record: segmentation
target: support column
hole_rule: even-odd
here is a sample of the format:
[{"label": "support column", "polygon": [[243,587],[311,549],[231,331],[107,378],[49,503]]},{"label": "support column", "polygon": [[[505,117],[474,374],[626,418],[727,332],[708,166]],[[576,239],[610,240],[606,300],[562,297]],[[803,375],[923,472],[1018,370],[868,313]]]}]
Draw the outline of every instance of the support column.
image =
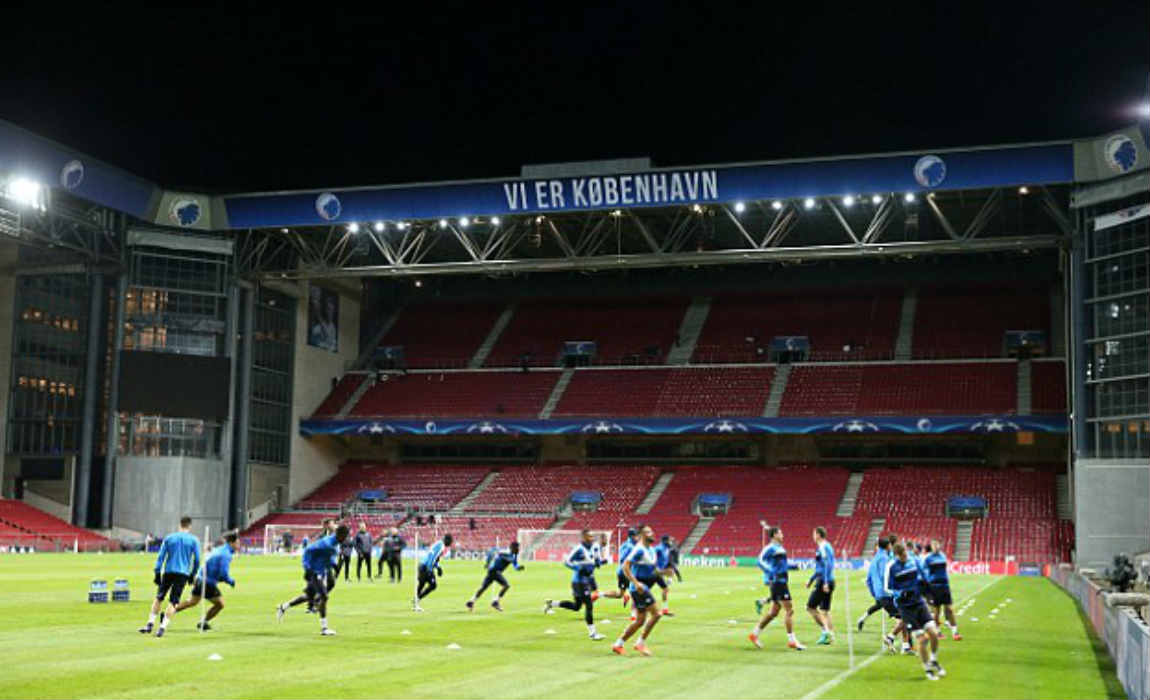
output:
[{"label": "support column", "polygon": [[235,477],[234,458],[236,454],[236,434],[239,429],[237,418],[237,395],[239,383],[239,361],[238,363],[240,325],[239,312],[241,307],[240,298],[243,290],[237,285],[233,284],[229,291],[226,310],[227,318],[226,323],[225,352],[230,361],[229,404],[226,423],[220,426],[220,459],[223,464],[228,465],[230,474],[224,501],[218,505],[219,512],[223,513],[225,523],[233,517],[230,504],[234,502],[235,494]]},{"label": "support column", "polygon": [[80,448],[74,478],[76,487],[72,495],[74,524],[80,527],[88,527],[92,472],[92,460],[95,449],[95,429],[97,418],[96,398],[102,393],[99,378],[99,368],[105,319],[103,307],[106,294],[103,274],[99,272],[90,273],[86,355],[85,360]]},{"label": "support column", "polygon": [[114,324],[112,337],[108,339],[111,343],[111,365],[108,381],[109,385],[107,411],[107,434],[101,509],[100,526],[106,529],[112,527],[115,469],[119,446],[118,435],[118,387],[121,369],[120,354],[123,348],[124,328],[124,304],[129,282],[127,272],[122,272],[116,286]]},{"label": "support column", "polygon": [[254,286],[243,288],[240,309],[241,330],[238,352],[238,377],[234,420],[235,430],[229,510],[227,527],[236,528],[247,526],[245,519],[250,484],[248,466],[251,398],[251,375],[254,331],[255,300],[259,290]]}]

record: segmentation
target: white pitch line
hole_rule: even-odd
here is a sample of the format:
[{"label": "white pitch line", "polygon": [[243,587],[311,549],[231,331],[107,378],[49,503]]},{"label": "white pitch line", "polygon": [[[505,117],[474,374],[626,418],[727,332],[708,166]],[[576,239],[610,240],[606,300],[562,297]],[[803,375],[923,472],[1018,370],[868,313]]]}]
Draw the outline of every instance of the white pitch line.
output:
[{"label": "white pitch line", "polygon": [[[879,658],[884,655],[885,650],[881,645],[878,650],[855,667],[846,669],[802,697],[802,700],[814,700],[820,697],[825,693],[836,687],[848,678],[869,665]],[[1005,578],[1005,576],[1001,576],[984,585],[966,598],[972,598]]]}]

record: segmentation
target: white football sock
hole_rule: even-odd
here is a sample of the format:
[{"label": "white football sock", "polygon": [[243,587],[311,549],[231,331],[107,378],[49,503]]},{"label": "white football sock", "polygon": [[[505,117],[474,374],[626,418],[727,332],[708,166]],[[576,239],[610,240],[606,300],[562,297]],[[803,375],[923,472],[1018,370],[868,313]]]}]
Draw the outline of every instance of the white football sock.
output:
[{"label": "white football sock", "polygon": [[327,620],[326,618],[321,618],[320,623],[321,621],[321,629],[327,629],[328,625]]}]

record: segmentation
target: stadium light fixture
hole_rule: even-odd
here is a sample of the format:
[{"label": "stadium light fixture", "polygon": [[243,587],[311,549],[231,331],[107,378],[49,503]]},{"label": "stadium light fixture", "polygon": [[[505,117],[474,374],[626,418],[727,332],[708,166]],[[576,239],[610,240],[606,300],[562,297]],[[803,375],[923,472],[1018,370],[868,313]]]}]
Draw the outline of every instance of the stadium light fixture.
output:
[{"label": "stadium light fixture", "polygon": [[536,224],[540,224],[545,220],[545,216],[540,215],[535,218],[535,222]]},{"label": "stadium light fixture", "polygon": [[374,230],[378,233],[382,233],[386,227],[385,223],[381,221],[377,221],[374,225]]},{"label": "stadium light fixture", "polygon": [[354,234],[359,232],[360,228],[359,224],[355,222],[351,222],[347,227],[347,229],[350,233]]},{"label": "stadium light fixture", "polygon": [[734,204],[734,211],[740,214],[744,212],[746,208],[746,206],[744,202],[739,201]]},{"label": "stadium light fixture", "polygon": [[418,288],[422,288],[423,284],[422,280],[418,279],[417,278],[414,282],[414,286]]},{"label": "stadium light fixture", "polygon": [[396,228],[399,230],[405,230],[408,226],[409,225],[405,222],[401,221],[396,223]]},{"label": "stadium light fixture", "polygon": [[852,195],[848,195],[843,198],[842,202],[844,206],[849,208],[853,206],[855,202],[855,197]]},{"label": "stadium light fixture", "polygon": [[912,192],[907,192],[904,196],[904,201],[907,203],[912,203],[916,201],[916,195]]},{"label": "stadium light fixture", "polygon": [[804,209],[810,210],[814,208],[816,203],[814,198],[810,197],[804,198]]},{"label": "stadium light fixture", "polygon": [[446,219],[440,219],[439,222],[439,226],[441,229],[445,229],[448,225],[448,223]]},{"label": "stadium light fixture", "polygon": [[882,203],[882,199],[883,199],[881,195],[876,194],[871,197],[871,203],[876,206]]},{"label": "stadium light fixture", "polygon": [[24,177],[16,177],[9,181],[5,189],[4,196],[22,206],[44,209],[42,198],[42,188],[39,182]]},{"label": "stadium light fixture", "polygon": [[461,217],[458,222],[461,227],[465,228],[469,226],[470,222],[469,217]]},{"label": "stadium light fixture", "polygon": [[1022,195],[1026,195],[1029,194],[1029,189],[1026,185],[1019,187],[1018,193]]},{"label": "stadium light fixture", "polygon": [[286,234],[289,233],[289,229],[285,227],[280,229],[282,234]]},{"label": "stadium light fixture", "polygon": [[622,210],[618,209],[611,211],[611,216],[617,218],[622,216]]},{"label": "stadium light fixture", "polygon": [[501,218],[497,216],[493,216],[491,219],[491,224],[495,226],[499,226],[501,222]]},{"label": "stadium light fixture", "polygon": [[700,214],[703,212],[703,208],[699,204],[695,204],[691,207],[693,212]]},{"label": "stadium light fixture", "polygon": [[776,210],[777,211],[782,209],[783,205],[782,201],[776,200],[772,202],[772,209]]}]

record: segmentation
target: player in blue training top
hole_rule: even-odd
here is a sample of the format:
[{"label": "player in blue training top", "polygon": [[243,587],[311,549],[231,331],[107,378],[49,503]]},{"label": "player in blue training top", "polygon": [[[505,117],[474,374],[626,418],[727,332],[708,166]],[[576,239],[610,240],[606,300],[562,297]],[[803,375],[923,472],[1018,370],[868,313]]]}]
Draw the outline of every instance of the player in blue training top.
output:
[{"label": "player in blue training top", "polygon": [[620,544],[617,572],[617,587],[621,594],[624,608],[626,608],[630,600],[629,581],[624,573],[623,565],[631,551],[637,544],[639,537],[638,531],[634,528],[629,528],[627,532],[627,538]]},{"label": "player in blue training top", "polygon": [[876,612],[884,610],[892,617],[897,618],[897,610],[891,598],[884,593],[883,579],[886,563],[889,559],[889,540],[885,537],[880,537],[878,541],[875,555],[871,562],[867,572],[866,584],[870,594],[875,601],[857,621],[857,628],[861,632],[867,619]]},{"label": "player in blue training top", "polygon": [[662,608],[661,615],[673,617],[674,613],[669,610],[668,602],[669,592],[669,583],[668,578],[673,575],[670,538],[668,535],[663,535],[655,548],[656,558],[656,577],[655,582],[662,590]]},{"label": "player in blue training top", "polygon": [[217,616],[224,606],[222,596],[218,587],[219,583],[226,583],[234,588],[236,583],[230,574],[230,564],[237,549],[238,536],[234,531],[225,535],[223,545],[212,550],[205,560],[204,575],[193,582],[191,597],[176,607],[177,612],[194,607],[200,603],[201,598],[205,598],[212,603],[212,607],[207,610],[203,621],[196,624],[197,629],[205,631],[212,629],[208,622]]},{"label": "player in blue training top", "polygon": [[660,613],[650,586],[655,585],[657,574],[657,557],[654,546],[655,538],[653,529],[645,524],[638,527],[640,539],[632,548],[623,562],[623,571],[629,582],[630,594],[637,612],[636,618],[628,626],[612,646],[612,651],[623,656],[625,643],[637,630],[642,629],[640,636],[634,647],[642,656],[651,656],[652,653],[647,644],[647,640],[660,618]]},{"label": "player in blue training top", "polygon": [[453,535],[445,534],[441,540],[432,545],[425,555],[418,568],[418,584],[416,596],[412,599],[413,611],[418,612],[424,612],[419,602],[437,588],[437,576],[442,576],[443,572],[440,562],[442,557],[453,544]]},{"label": "player in blue training top", "polygon": [[764,614],[748,637],[757,648],[764,648],[759,639],[762,631],[779,613],[781,609],[785,610],[784,622],[788,637],[787,646],[798,651],[803,651],[806,647],[799,642],[794,633],[793,608],[788,583],[788,571],[797,567],[788,563],[786,551],[783,545],[784,534],[779,527],[773,526],[767,529],[768,544],[759,555],[758,564],[764,573],[764,581],[770,588],[770,609]]},{"label": "player in blue training top", "polygon": [[289,608],[307,602],[320,615],[321,629],[321,636],[332,636],[336,634],[334,630],[330,629],[327,622],[327,604],[330,592],[327,579],[334,558],[338,556],[339,546],[349,538],[349,528],[341,523],[336,529],[335,534],[319,537],[305,549],[302,561],[306,586],[302,595],[277,606],[277,620],[282,622],[284,616]]},{"label": "player in blue training top", "polygon": [[834,549],[827,539],[827,533],[824,527],[820,526],[815,528],[812,534],[816,546],[815,569],[807,584],[808,588],[814,587],[808,599],[807,610],[822,631],[816,643],[821,645],[832,644],[834,637],[834,633],[830,610],[832,597],[835,587],[834,569],[835,565]]},{"label": "player in blue training top", "polygon": [[953,601],[949,583],[948,568],[948,561],[938,540],[931,540],[929,547],[929,553],[923,558],[922,563],[926,573],[928,586],[931,592],[932,612],[936,622],[941,623],[940,612],[945,614],[946,621],[951,630],[953,640],[961,642],[962,638],[959,632],[953,608]]},{"label": "player in blue training top", "polygon": [[502,573],[510,566],[515,570],[520,571],[525,568],[518,561],[520,546],[517,541],[512,541],[507,549],[494,549],[489,552],[485,564],[486,575],[480,587],[476,592],[466,603],[467,611],[473,611],[475,602],[483,593],[486,589],[494,583],[499,583],[501,587],[499,591],[493,599],[491,605],[496,610],[502,612],[501,600],[511,586]]},{"label": "player in blue training top", "polygon": [[573,571],[571,582],[573,601],[563,600],[557,603],[551,599],[545,600],[544,613],[551,614],[556,607],[578,612],[582,608],[590,639],[596,641],[604,638],[596,629],[594,622],[593,604],[600,596],[594,576],[595,568],[607,563],[602,550],[595,542],[590,531],[584,528],[581,532],[581,541],[575,545],[564,561],[564,565]]},{"label": "player in blue training top", "polygon": [[[915,639],[926,676],[928,680],[935,680],[947,674],[937,660],[939,642],[936,624],[920,591],[921,571],[916,563],[909,558],[906,546],[900,542],[893,547],[893,558],[887,563],[884,578],[884,589],[894,600],[900,612],[902,622]],[[928,640],[930,649],[928,654]]]},{"label": "player in blue training top", "polygon": [[[200,542],[189,533],[192,520],[189,516],[182,516],[178,532],[170,534],[163,539],[154,568],[154,582],[158,588],[146,624],[138,630],[142,634],[152,633],[154,627],[157,637],[162,637],[170,620],[177,610],[184,587],[199,570],[201,558]],[[155,627],[156,618],[160,611],[165,597],[169,599],[158,628]]]}]

